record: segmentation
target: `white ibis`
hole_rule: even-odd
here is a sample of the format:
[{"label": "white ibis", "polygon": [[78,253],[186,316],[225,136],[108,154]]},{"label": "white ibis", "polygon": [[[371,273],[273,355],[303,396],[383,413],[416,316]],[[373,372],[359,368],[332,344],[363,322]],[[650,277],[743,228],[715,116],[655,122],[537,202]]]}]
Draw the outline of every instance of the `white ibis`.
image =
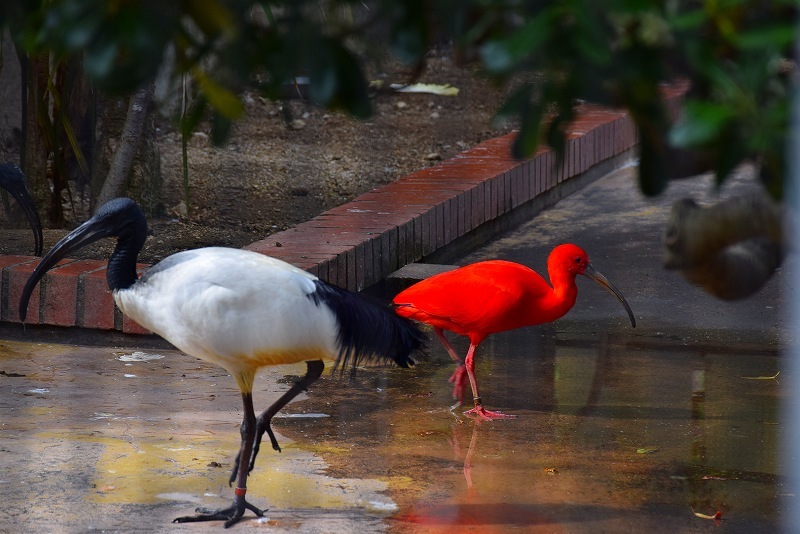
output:
[{"label": "white ibis", "polygon": [[0,164],[0,187],[8,191],[17,201],[23,210],[34,233],[35,247],[35,256],[41,256],[43,245],[42,227],[38,213],[32,197],[26,185],[25,179],[21,170],[16,165],[5,163],[7,164]]},{"label": "white ibis", "polygon": [[[26,283],[20,302],[20,317],[24,321],[30,296],[37,283],[50,268],[73,251],[104,237],[117,237],[117,244],[108,261],[107,280],[115,301],[124,314],[167,340],[183,352],[224,368],[236,379],[243,400],[244,416],[241,428],[241,444],[230,480],[231,485],[236,480],[235,495],[231,507],[217,510],[198,508],[196,516],[178,517],[175,522],[224,520],[226,528],[236,523],[248,509],[261,517],[264,512],[245,500],[247,476],[253,467],[263,434],[267,431],[274,450],[281,451],[270,426],[270,419],[293,398],[319,378],[324,368],[323,360],[333,360],[335,367],[355,366],[365,360],[393,362],[402,367],[413,366],[412,354],[423,347],[426,337],[413,322],[394,314],[389,306],[381,307],[359,295],[329,284],[308,273],[279,260],[250,251],[220,247],[204,248],[176,253],[159,262],[137,280],[136,260],[146,238],[147,227],[144,215],[133,200],[121,198],[108,202],[91,218],[62,239],[45,255]],[[254,375],[261,366],[307,362],[307,374],[256,419],[252,398]]]}]

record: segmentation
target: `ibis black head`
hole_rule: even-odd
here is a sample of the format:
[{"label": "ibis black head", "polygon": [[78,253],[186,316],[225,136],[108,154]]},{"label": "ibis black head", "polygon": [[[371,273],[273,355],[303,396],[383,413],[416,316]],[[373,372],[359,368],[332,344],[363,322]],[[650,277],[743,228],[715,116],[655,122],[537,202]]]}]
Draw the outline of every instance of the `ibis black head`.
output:
[{"label": "ibis black head", "polygon": [[94,216],[61,239],[42,259],[26,283],[20,301],[20,320],[25,320],[29,300],[35,286],[48,270],[70,254],[94,242],[107,237],[117,237],[117,245],[109,260],[107,271],[107,279],[111,290],[124,289],[131,286],[136,280],[136,259],[146,239],[147,226],[144,214],[133,200],[126,198],[119,198],[110,201],[99,208]]},{"label": "ibis black head", "polygon": [[35,246],[35,255],[41,256],[43,245],[42,229],[39,215],[32,197],[27,187],[23,173],[16,165],[10,164],[0,164],[0,186],[9,192],[17,201],[23,210],[28,221],[34,232]]}]

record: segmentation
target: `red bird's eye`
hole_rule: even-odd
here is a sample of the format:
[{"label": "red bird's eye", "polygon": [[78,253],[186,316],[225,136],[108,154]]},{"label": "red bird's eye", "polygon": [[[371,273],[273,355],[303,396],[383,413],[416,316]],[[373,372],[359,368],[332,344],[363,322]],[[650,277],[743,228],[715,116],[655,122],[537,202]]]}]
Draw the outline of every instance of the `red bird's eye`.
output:
[{"label": "red bird's eye", "polygon": [[582,262],[582,258],[580,257],[576,257],[575,259],[575,263],[578,264],[580,264]]}]

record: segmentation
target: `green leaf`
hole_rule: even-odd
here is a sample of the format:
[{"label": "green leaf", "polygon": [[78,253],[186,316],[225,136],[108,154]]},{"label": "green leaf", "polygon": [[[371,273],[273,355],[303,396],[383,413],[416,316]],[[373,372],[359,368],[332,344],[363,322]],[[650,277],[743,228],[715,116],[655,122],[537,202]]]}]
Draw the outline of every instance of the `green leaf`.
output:
[{"label": "green leaf", "polygon": [[512,57],[505,43],[498,41],[490,41],[481,46],[479,53],[484,66],[488,72],[496,74],[504,73],[510,70],[514,64]]},{"label": "green leaf", "polygon": [[213,80],[203,71],[197,68],[193,72],[194,77],[201,91],[213,108],[227,119],[236,119],[244,112],[244,106],[241,101],[236,95]]},{"label": "green leaf", "polygon": [[676,30],[698,30],[707,20],[707,15],[705,11],[701,9],[693,10],[680,13],[670,18],[669,20]]},{"label": "green leaf", "polygon": [[541,99],[533,103],[529,97],[522,102],[520,110],[520,116],[521,124],[519,132],[512,146],[512,155],[516,158],[521,159],[529,157],[537,150],[541,141],[541,136],[542,123],[545,111],[545,101]]},{"label": "green leaf", "polygon": [[511,93],[506,99],[496,113],[493,121],[501,122],[520,115],[525,107],[530,105],[534,92],[534,85],[530,83],[525,83]]},{"label": "green leaf", "polygon": [[222,114],[215,111],[212,118],[211,129],[211,140],[213,144],[219,146],[224,144],[229,139],[232,126],[232,121],[227,117]]},{"label": "green leaf", "polygon": [[778,48],[782,49],[791,46],[795,41],[797,33],[797,25],[794,21],[779,25],[752,30],[736,35],[735,43],[743,50],[756,51],[760,51],[766,48]]},{"label": "green leaf", "polygon": [[639,160],[639,180],[640,188],[646,196],[655,196],[663,192],[666,188],[668,179],[666,175],[664,156],[647,136],[643,136],[640,141]]},{"label": "green leaf", "polygon": [[310,72],[310,77],[309,96],[312,101],[321,106],[327,106],[335,97],[339,83],[336,61],[336,55],[333,51],[337,44],[329,40],[323,40],[317,46],[313,47],[317,52],[312,57]]},{"label": "green leaf", "polygon": [[479,50],[481,59],[488,72],[495,74],[502,74],[512,70],[517,63],[524,58],[535,54],[551,38],[555,24],[555,18],[556,14],[554,9],[546,9],[541,12],[524,26],[505,39],[498,39],[485,43]]},{"label": "green leaf", "polygon": [[371,115],[372,110],[367,83],[364,76],[357,58],[340,43],[332,39],[326,39],[321,42],[322,47],[312,61],[309,92],[310,99],[318,105],[333,109],[343,109],[357,118],[366,118]]},{"label": "green leaf", "polygon": [[670,142],[673,146],[686,148],[693,147],[709,143],[717,139],[735,116],[735,112],[730,106],[718,103],[695,100],[686,101],[682,115],[669,133]]},{"label": "green leaf", "polygon": [[556,25],[556,13],[555,9],[550,8],[544,10],[538,14],[517,32],[513,33],[507,41],[508,45],[508,51],[515,60],[528,56],[537,51],[543,44],[549,40]]},{"label": "green leaf", "polygon": [[182,136],[186,138],[190,138],[204,117],[207,106],[207,101],[201,94],[188,109],[186,113],[181,116],[179,125]]},{"label": "green leaf", "polygon": [[418,63],[424,55],[424,48],[425,44],[421,33],[414,28],[406,28],[398,28],[394,33],[392,37],[391,49],[398,59],[406,64],[411,65]]},{"label": "green leaf", "polygon": [[521,126],[512,146],[512,155],[518,159],[523,159],[533,154],[538,147],[540,136],[540,129],[538,125],[531,121],[524,121]]},{"label": "green leaf", "polygon": [[715,144],[716,148],[716,159],[715,178],[717,185],[721,185],[729,175],[749,154],[740,135],[736,124],[729,124],[726,128],[722,129],[719,133]]},{"label": "green leaf", "polygon": [[536,86],[532,83],[524,83],[511,94],[504,102],[493,118],[493,122],[501,122],[512,117],[519,117],[520,123],[520,130],[512,146],[512,156],[521,159],[527,157],[534,153],[538,146],[540,139],[541,122],[544,110],[541,100],[533,102]]},{"label": "green leaf", "polygon": [[373,113],[367,83],[359,62],[352,54],[343,47],[338,47],[337,52],[337,61],[339,81],[336,98],[333,103],[333,107],[340,107],[357,118],[366,119]]},{"label": "green leaf", "polygon": [[96,79],[102,79],[108,76],[113,69],[118,52],[118,46],[116,42],[111,40],[99,43],[85,51],[84,58],[84,66],[87,73],[92,77]]},{"label": "green leaf", "polygon": [[216,0],[183,0],[183,5],[185,10],[203,32],[207,35],[213,35],[232,30],[234,26],[233,17],[226,7]]}]

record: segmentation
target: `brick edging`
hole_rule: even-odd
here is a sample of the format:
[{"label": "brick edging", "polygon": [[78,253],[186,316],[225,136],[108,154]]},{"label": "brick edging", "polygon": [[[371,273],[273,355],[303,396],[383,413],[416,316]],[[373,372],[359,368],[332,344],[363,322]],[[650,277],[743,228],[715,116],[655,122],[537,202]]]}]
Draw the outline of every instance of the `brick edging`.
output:
[{"label": "brick edging", "polygon": [[[273,234],[244,248],[284,260],[342,287],[358,291],[377,283],[404,265],[420,260],[559,187],[562,183],[580,176],[634,148],[639,141],[635,126],[627,112],[586,104],[578,107],[576,120],[569,126],[563,162],[557,166],[555,152],[543,146],[528,160],[513,159],[510,149],[515,133],[491,139],[436,165],[409,174],[285,231]],[[26,323],[139,333],[150,333],[121,314],[115,306],[105,280],[105,261],[65,259],[45,275],[31,298]],[[0,322],[19,322],[18,305],[23,286],[39,259],[28,256],[0,256]],[[663,88],[671,115],[675,116],[688,84],[680,83]]]}]

